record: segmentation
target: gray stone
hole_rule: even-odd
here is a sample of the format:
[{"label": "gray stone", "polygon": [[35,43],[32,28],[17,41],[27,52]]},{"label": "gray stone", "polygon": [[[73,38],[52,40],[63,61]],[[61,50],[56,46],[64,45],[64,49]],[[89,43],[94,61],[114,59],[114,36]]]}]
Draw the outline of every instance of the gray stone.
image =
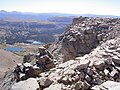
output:
[{"label": "gray stone", "polygon": [[67,76],[63,76],[57,81],[60,83],[62,83],[66,85],[69,85],[71,82],[70,83],[71,79],[69,82],[69,77]]},{"label": "gray stone", "polygon": [[74,60],[70,60],[68,61],[63,63],[59,65],[59,68],[64,68],[69,66],[77,62]]},{"label": "gray stone", "polygon": [[46,77],[41,77],[41,79],[40,77],[38,81],[41,86],[47,87],[51,85],[52,83],[52,81]]},{"label": "gray stone", "polygon": [[117,75],[118,71],[115,69],[113,69],[113,70],[110,74],[111,77],[114,77],[116,73]]},{"label": "gray stone", "polygon": [[13,84],[17,82],[15,81],[19,78],[15,77],[15,76],[13,72],[13,70],[11,71],[6,72],[6,73],[3,79],[0,83],[0,90],[10,90],[12,86],[13,85],[15,85]]},{"label": "gray stone", "polygon": [[85,80],[84,83],[84,89],[87,90],[90,88],[90,84],[88,84]]},{"label": "gray stone", "polygon": [[109,73],[109,72],[106,68],[104,71],[105,75],[108,75]]},{"label": "gray stone", "polygon": [[76,83],[74,88],[75,90],[79,90],[83,88],[83,82],[80,81]]},{"label": "gray stone", "polygon": [[85,77],[86,82],[87,81],[88,82],[92,81],[91,76],[90,78],[87,74]]},{"label": "gray stone", "polygon": [[87,70],[87,74],[91,76],[93,75],[93,72],[91,68],[88,68]]},{"label": "gray stone", "polygon": [[65,71],[64,74],[65,75],[75,75],[75,71],[71,69],[69,69]]},{"label": "gray stone", "polygon": [[36,80],[37,79],[31,78],[28,79],[24,81],[21,81],[17,83],[16,83],[12,86],[11,90],[35,90],[39,89],[39,85]]},{"label": "gray stone", "polygon": [[116,52],[117,51],[119,54],[120,52],[120,48],[117,48]]},{"label": "gray stone", "polygon": [[112,59],[114,63],[119,64],[120,64],[120,58],[117,56],[113,56]]},{"label": "gray stone", "polygon": [[103,83],[103,80],[97,77],[95,77],[92,82],[95,84],[99,85]]},{"label": "gray stone", "polygon": [[80,59],[80,62],[77,67],[78,70],[85,69],[87,69],[90,63],[90,62],[91,61],[82,59],[81,61]]},{"label": "gray stone", "polygon": [[84,72],[80,72],[79,76],[81,80],[84,80],[85,76],[85,73]]},{"label": "gray stone", "polygon": [[103,70],[105,65],[105,62],[100,60],[98,60],[94,62],[94,66],[98,69]]},{"label": "gray stone", "polygon": [[120,83],[112,81],[107,81],[102,84],[101,85],[92,87],[92,90],[102,90],[100,89],[105,90],[119,90],[120,88]]},{"label": "gray stone", "polygon": [[62,84],[55,84],[53,85],[48,86],[50,87],[43,89],[46,90],[62,90],[61,85]]}]

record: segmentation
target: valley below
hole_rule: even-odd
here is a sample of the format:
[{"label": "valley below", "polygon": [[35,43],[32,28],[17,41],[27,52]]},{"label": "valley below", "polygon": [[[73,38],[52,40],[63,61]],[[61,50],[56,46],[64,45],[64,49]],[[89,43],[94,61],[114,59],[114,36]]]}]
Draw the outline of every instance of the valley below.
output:
[{"label": "valley below", "polygon": [[[14,44],[15,43],[28,43],[27,41],[31,40],[34,41],[40,42],[45,44],[48,43],[54,42],[59,34],[63,33],[69,24],[72,23],[72,20],[75,16],[63,14],[53,14],[55,13],[48,14],[50,13],[42,14],[32,14],[26,13],[26,14],[18,12],[12,12],[0,11],[0,43]],[[30,18],[27,18],[28,17]]]},{"label": "valley below", "polygon": [[0,20],[0,43],[14,44],[15,43],[27,43],[28,40],[39,41],[37,42],[45,43],[49,43],[55,41],[56,36],[55,38],[55,36],[60,34],[63,33],[67,25],[65,24],[60,24],[55,22],[43,21],[19,21],[13,20],[15,21],[9,20],[10,21],[6,20]]}]

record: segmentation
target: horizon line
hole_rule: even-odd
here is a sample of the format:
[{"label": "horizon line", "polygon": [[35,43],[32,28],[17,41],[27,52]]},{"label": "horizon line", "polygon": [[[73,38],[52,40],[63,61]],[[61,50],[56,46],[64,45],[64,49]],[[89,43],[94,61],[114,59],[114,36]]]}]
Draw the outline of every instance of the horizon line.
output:
[{"label": "horizon line", "polygon": [[71,13],[57,12],[33,12],[21,11],[23,12],[19,11],[15,10],[17,11],[12,10],[14,11],[4,10],[0,10],[0,13],[2,11],[10,13],[15,12],[27,14],[27,13],[31,14],[29,13],[34,14],[45,14],[49,13],[54,14],[66,14],[70,15],[68,14],[73,15],[97,15],[100,16],[98,15],[105,16],[120,16],[120,15],[106,14],[102,14],[88,13]]}]

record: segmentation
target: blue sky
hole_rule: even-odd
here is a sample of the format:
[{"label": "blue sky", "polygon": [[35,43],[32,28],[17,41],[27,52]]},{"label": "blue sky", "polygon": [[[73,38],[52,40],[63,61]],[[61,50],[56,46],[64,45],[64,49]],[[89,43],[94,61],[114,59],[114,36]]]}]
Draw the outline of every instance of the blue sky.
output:
[{"label": "blue sky", "polygon": [[49,13],[53,12],[64,13],[81,14],[85,14],[88,13],[93,14],[110,15],[119,15],[120,17],[120,0],[0,0],[0,10],[13,11],[27,12],[44,13]]}]

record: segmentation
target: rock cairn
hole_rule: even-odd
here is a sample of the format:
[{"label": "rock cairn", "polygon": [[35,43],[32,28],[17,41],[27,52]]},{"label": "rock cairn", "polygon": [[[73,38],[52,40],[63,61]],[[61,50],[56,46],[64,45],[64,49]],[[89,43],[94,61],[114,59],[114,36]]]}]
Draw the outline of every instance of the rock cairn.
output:
[{"label": "rock cairn", "polygon": [[44,48],[46,47],[39,47],[39,52],[37,54],[33,54],[27,55],[24,57],[24,63],[22,64],[17,64],[17,65],[14,71],[17,75],[17,81],[25,80],[29,78],[34,78],[39,77],[39,74],[43,72],[48,71],[50,69],[55,67],[55,65],[52,60],[53,58],[51,54]]}]

